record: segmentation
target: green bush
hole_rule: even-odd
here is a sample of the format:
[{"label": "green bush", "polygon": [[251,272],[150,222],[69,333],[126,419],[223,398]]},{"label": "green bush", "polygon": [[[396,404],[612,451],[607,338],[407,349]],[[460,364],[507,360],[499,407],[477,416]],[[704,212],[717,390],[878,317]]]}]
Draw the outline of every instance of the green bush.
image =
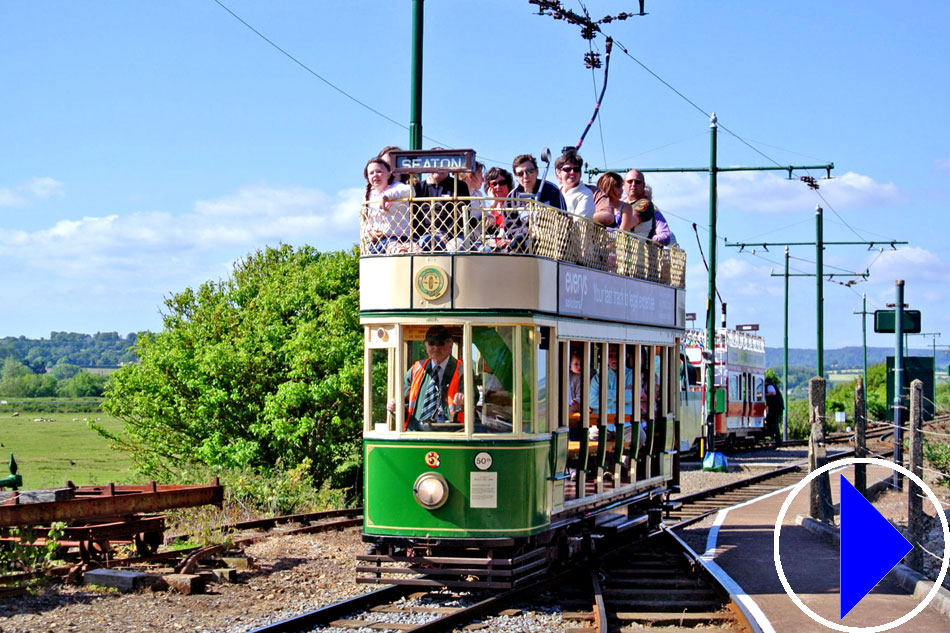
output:
[{"label": "green bush", "polygon": [[942,473],[937,482],[940,485],[950,487],[950,444],[941,442],[936,442],[924,441],[924,454],[925,460],[929,463],[929,467]]}]

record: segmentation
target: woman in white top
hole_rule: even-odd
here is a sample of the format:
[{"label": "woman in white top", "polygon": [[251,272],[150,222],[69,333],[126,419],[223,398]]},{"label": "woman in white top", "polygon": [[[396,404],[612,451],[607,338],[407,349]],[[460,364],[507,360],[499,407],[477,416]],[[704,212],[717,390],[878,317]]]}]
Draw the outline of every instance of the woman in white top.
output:
[{"label": "woman in white top", "polygon": [[410,216],[407,202],[411,189],[407,184],[396,182],[389,164],[381,158],[376,157],[368,161],[364,169],[364,176],[367,180],[365,200],[370,203],[367,207],[365,220],[370,252],[376,254],[409,252],[411,244],[410,233]]}]

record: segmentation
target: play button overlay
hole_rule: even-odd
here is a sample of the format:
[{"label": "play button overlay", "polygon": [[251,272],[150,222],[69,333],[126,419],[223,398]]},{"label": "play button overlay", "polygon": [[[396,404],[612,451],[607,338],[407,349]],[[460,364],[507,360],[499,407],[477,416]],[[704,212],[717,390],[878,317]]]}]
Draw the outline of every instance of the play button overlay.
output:
[{"label": "play button overlay", "polygon": [[844,618],[914,547],[841,473],[840,478],[840,618]]},{"label": "play button overlay", "polygon": [[[843,619],[913,547],[842,476],[841,486],[840,612]],[[888,623],[866,627],[849,626],[823,618],[807,606],[791,587],[782,567],[779,545],[782,525],[793,500],[814,480],[824,473],[862,463],[891,469],[905,476],[922,490],[935,508],[942,508],[940,501],[933,492],[920,478],[904,467],[885,460],[874,458],[850,458],[831,462],[810,473],[791,489],[779,512],[773,533],[773,559],[779,579],[787,595],[809,618],[828,628],[849,633],[879,633],[905,624],[927,607],[940,589],[950,565],[950,528],[944,511],[935,513],[942,526],[945,546],[941,568],[929,592],[910,612]],[[884,524],[898,536],[889,533]]]}]

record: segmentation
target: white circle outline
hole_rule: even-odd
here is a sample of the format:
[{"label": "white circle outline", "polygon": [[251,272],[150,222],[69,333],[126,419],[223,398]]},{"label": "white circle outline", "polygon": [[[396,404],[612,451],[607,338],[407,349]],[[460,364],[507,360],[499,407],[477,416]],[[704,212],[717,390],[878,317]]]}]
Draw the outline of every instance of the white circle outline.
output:
[{"label": "white circle outline", "polygon": [[[829,463],[808,474],[804,479],[793,487],[782,506],[775,525],[773,540],[773,557],[776,570],[785,591],[795,604],[812,620],[829,628],[847,633],[879,633],[904,624],[921,612],[933,599],[941,587],[950,563],[950,527],[939,500],[930,488],[918,477],[903,466],[877,458],[848,458]],[[924,490],[936,509],[943,528],[944,544],[944,555],[940,572],[927,596],[912,610],[896,620],[880,625],[869,627],[856,627],[839,624],[825,619],[810,609],[793,591],[784,573],[779,553],[779,548],[781,525],[793,499],[812,480],[827,471],[842,468],[847,465],[860,463],[882,466],[899,472],[909,478]]]}]

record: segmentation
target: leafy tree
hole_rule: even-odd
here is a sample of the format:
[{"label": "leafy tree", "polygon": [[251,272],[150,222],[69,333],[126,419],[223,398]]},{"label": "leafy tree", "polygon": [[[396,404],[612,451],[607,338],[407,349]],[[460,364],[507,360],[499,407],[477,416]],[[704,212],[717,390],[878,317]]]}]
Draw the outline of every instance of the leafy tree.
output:
[{"label": "leafy tree", "polygon": [[129,451],[135,465],[145,474],[181,473],[196,464],[225,468],[250,467],[264,472],[310,461],[314,481],[342,483],[342,468],[358,463],[362,406],[362,331],[358,323],[358,260],[356,251],[321,253],[307,246],[297,250],[284,245],[256,252],[235,264],[232,278],[187,289],[165,300],[162,333],[139,335],[137,344],[138,364],[126,366],[112,374],[104,408],[125,421],[126,437],[109,436],[122,448]]},{"label": "leafy tree", "polygon": [[69,380],[78,374],[82,371],[80,367],[66,362],[60,362],[48,372],[58,380]]}]

